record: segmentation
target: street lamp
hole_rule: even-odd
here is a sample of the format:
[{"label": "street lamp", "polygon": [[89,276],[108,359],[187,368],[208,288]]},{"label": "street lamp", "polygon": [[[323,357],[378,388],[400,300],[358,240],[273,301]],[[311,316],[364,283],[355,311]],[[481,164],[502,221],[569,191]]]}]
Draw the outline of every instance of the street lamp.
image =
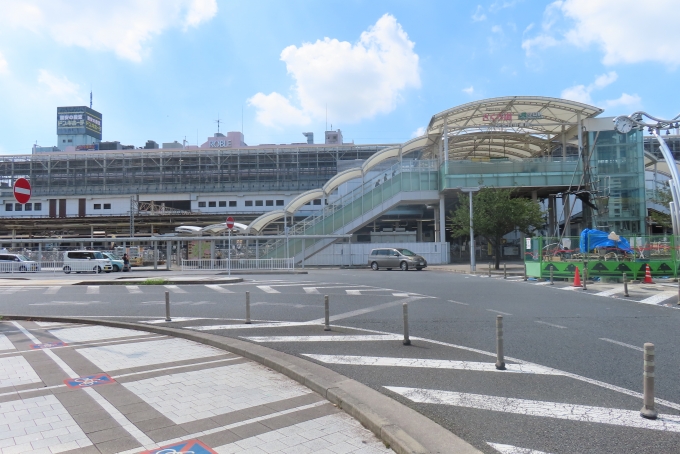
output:
[{"label": "street lamp", "polygon": [[475,249],[476,249],[474,236],[473,223],[473,193],[479,191],[481,187],[468,187],[464,188],[460,188],[461,192],[469,194],[470,232],[470,271],[476,271],[476,264]]},{"label": "street lamp", "polygon": [[[614,125],[616,130],[622,134],[626,134],[634,128],[641,130],[647,129],[659,142],[661,151],[668,166],[672,177],[669,184],[673,201],[669,204],[669,208],[674,235],[678,236],[680,224],[680,174],[672,154],[665,141],[659,133],[659,131],[664,130],[677,129],[680,125],[680,114],[670,120],[659,119],[648,114],[645,112],[639,111],[627,116],[618,116],[614,118]],[[647,122],[643,121],[643,117],[647,117],[650,121]]]}]

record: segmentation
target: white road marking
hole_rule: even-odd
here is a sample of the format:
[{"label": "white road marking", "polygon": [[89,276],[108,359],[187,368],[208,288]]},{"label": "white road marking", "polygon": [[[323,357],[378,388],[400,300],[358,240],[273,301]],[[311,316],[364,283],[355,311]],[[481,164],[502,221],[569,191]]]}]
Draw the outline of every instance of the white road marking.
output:
[{"label": "white road marking", "polygon": [[487,311],[495,313],[504,315],[511,316],[512,314],[496,310],[492,309],[486,309]]},{"label": "white road marking", "polygon": [[139,287],[140,286],[131,285],[127,285],[126,288],[130,294],[139,294],[143,293]]},{"label": "white road marking", "polygon": [[70,305],[83,306],[93,304],[108,304],[108,302],[94,301],[50,301],[52,302],[36,303],[31,303],[28,305],[35,306],[63,306]]},{"label": "white road marking", "polygon": [[577,290],[583,290],[583,288],[579,286],[580,287],[576,287],[572,285],[569,285],[565,287],[561,287],[560,290],[570,291]]},{"label": "white road marking", "polygon": [[303,287],[303,290],[308,294],[318,294],[320,293],[316,287]]},{"label": "white road marking", "polygon": [[538,320],[535,320],[536,323],[542,324],[553,327],[562,329],[566,329],[567,327],[559,325],[546,322]]},{"label": "white road marking", "polygon": [[219,325],[193,326],[187,326],[182,328],[202,331],[220,330],[233,329],[246,329],[261,328],[280,327],[303,326],[310,325],[310,322],[266,322],[268,323],[247,324],[241,323],[237,324]]},{"label": "white road marking", "polygon": [[670,415],[659,415],[658,420],[650,420],[641,417],[639,411],[569,404],[556,402],[539,401],[447,391],[388,386],[384,387],[414,402],[447,405],[531,416],[544,417],[574,421],[594,423],[671,432],[680,432],[680,416]]},{"label": "white road marking", "polygon": [[174,293],[188,293],[185,290],[180,288],[176,285],[164,285],[164,287]]},{"label": "white road marking", "polygon": [[411,295],[408,293],[392,293],[392,296],[399,297],[408,297]]},{"label": "white road marking", "polygon": [[464,305],[469,306],[469,303],[460,302],[452,300],[448,300],[449,302],[461,305]]},{"label": "white road marking", "polygon": [[279,291],[274,289],[270,286],[265,286],[261,285],[256,287],[267,293],[271,293],[272,294],[276,293],[280,293]]},{"label": "white road marking", "polygon": [[319,306],[311,305],[298,304],[282,303],[260,302],[256,302],[251,304],[251,306],[269,305],[270,306],[281,306],[297,308],[313,307],[317,307]]},{"label": "white road marking", "polygon": [[[391,307],[418,300],[424,297],[415,297],[411,297],[395,301],[385,303],[367,308],[351,311],[344,313],[330,316],[330,321],[334,321],[361,315],[372,312]],[[317,324],[322,323],[325,321],[322,317],[308,322],[308,324]]]},{"label": "white road marking", "polygon": [[50,286],[52,287],[48,287],[45,291],[44,294],[56,294],[61,288],[61,286]]},{"label": "white road marking", "polygon": [[361,296],[361,291],[359,290],[346,290],[346,292],[348,295],[357,296]]},{"label": "white road marking", "polygon": [[644,299],[638,303],[657,305],[662,302],[677,295],[677,292],[673,291],[665,291]]},{"label": "white road marking", "polygon": [[595,296],[610,296],[619,293],[623,292],[623,289],[616,288],[612,288],[614,289],[611,289],[595,293]]},{"label": "white road marking", "polygon": [[203,318],[189,317],[172,317],[172,321],[168,322],[164,319],[153,320],[139,321],[139,323],[150,324],[155,324],[170,323],[181,322],[199,320],[203,320]]},{"label": "white road marking", "polygon": [[629,348],[639,351],[644,351],[644,348],[614,340],[606,338],[600,338],[600,340],[601,340],[615,344]]},{"label": "white road marking", "polygon": [[[385,357],[356,356],[344,355],[329,355],[303,354],[303,355],[324,363],[369,366],[384,366],[462,370],[486,372],[504,372],[549,375],[562,375],[553,370],[539,366],[516,364],[506,364],[506,371],[500,371],[496,368],[495,363],[447,360]],[[397,336],[400,340],[404,338]]]},{"label": "white road marking", "polygon": [[[241,337],[251,341],[260,343],[275,342],[350,342],[373,341],[380,341],[403,340],[403,336],[397,335],[330,335],[326,336],[263,336]],[[308,356],[317,356],[315,355],[305,355]]]},{"label": "white road marking", "polygon": [[550,283],[550,281],[545,281],[543,282],[539,282],[533,285],[541,286],[544,285],[549,285]]},{"label": "white road marking", "polygon": [[98,286],[88,286],[87,289],[86,294],[99,294],[100,292],[100,287]]},{"label": "white road marking", "polygon": [[499,452],[503,454],[550,454],[545,452],[526,448],[522,448],[510,445],[487,442],[487,444]]},{"label": "white road marking", "polygon": [[216,284],[209,284],[204,286],[211,289],[217,292],[222,293],[234,293],[233,291]]}]

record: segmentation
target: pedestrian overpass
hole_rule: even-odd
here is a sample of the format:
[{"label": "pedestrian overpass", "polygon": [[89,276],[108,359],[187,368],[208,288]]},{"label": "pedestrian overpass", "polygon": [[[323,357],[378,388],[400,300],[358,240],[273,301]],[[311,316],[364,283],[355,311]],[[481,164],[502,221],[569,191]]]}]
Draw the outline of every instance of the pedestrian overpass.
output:
[{"label": "pedestrian overpass", "polygon": [[581,152],[584,148],[583,122],[600,114],[602,110],[592,106],[562,99],[518,96],[482,100],[456,107],[437,114],[431,118],[425,134],[400,145],[381,150],[365,161],[361,166],[339,173],[320,188],[304,192],[281,210],[267,213],[256,219],[248,226],[247,233],[258,234],[271,222],[283,219],[286,226],[300,208],[315,199],[326,198],[329,202],[316,213],[287,227],[287,238],[273,240],[259,247],[266,258],[294,257],[296,262],[303,261],[332,244],[334,239],[297,239],[298,235],[328,235],[351,234],[401,205],[421,204],[435,207],[435,242],[444,242],[446,197],[462,189],[486,187],[513,188],[528,196],[543,198],[583,184],[583,162]]}]

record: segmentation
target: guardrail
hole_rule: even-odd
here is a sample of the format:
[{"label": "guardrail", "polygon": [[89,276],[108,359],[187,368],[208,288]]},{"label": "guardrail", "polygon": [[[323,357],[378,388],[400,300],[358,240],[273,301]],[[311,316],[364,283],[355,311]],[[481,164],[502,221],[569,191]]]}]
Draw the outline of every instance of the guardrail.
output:
[{"label": "guardrail", "polygon": [[[64,261],[46,261],[32,262],[0,262],[0,273],[9,273],[16,274],[41,272],[46,273],[53,272],[51,273],[64,272]],[[84,261],[82,262],[72,262],[68,264],[69,272],[106,272],[100,265],[101,270],[97,270],[97,264],[90,263]]]},{"label": "guardrail", "polygon": [[181,265],[182,271],[193,270],[283,270],[294,269],[294,258],[271,258],[269,259],[182,259]]}]

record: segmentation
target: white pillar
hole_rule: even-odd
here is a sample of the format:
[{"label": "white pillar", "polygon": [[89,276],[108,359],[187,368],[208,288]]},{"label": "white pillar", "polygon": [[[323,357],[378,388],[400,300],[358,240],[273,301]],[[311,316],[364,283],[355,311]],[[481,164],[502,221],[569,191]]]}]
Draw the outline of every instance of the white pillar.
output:
[{"label": "white pillar", "polygon": [[440,217],[440,211],[438,206],[434,208],[434,242],[438,243],[439,241],[440,243],[439,221]]},{"label": "white pillar", "polygon": [[439,229],[440,235],[439,242],[444,243],[446,239],[445,226],[446,222],[445,203],[445,196],[442,194],[440,194],[439,203]]}]

